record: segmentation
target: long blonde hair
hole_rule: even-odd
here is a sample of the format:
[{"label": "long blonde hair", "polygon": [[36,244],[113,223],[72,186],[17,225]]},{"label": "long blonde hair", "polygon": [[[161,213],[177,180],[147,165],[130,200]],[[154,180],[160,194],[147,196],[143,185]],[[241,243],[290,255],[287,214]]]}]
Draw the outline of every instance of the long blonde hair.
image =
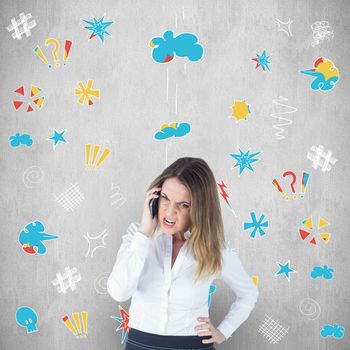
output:
[{"label": "long blonde hair", "polygon": [[150,185],[147,191],[154,187],[161,187],[166,179],[176,177],[182,184],[186,186],[190,194],[191,205],[190,208],[190,215],[191,235],[186,243],[198,263],[198,266],[195,275],[195,282],[202,277],[208,277],[212,274],[217,275],[221,274],[222,264],[222,259],[221,248],[226,247],[222,217],[216,181],[213,173],[206,162],[202,158],[183,157],[178,159],[164,170]]}]

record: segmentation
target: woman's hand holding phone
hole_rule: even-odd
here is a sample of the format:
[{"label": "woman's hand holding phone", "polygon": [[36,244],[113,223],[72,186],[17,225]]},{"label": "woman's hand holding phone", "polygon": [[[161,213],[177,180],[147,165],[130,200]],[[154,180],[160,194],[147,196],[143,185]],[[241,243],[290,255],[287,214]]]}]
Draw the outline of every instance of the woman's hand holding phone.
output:
[{"label": "woman's hand holding phone", "polygon": [[153,233],[157,226],[158,222],[158,215],[155,215],[153,219],[152,217],[150,207],[150,201],[154,198],[159,198],[160,191],[162,187],[155,187],[146,193],[146,198],[144,203],[144,207],[143,214],[140,226],[138,231],[146,235],[146,236],[150,236]]}]

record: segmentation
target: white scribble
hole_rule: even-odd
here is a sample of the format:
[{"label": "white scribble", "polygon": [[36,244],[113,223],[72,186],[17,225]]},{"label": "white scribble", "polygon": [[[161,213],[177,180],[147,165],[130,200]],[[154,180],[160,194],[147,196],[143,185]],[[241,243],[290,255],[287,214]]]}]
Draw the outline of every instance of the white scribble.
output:
[{"label": "white scribble", "polygon": [[118,186],[114,186],[113,182],[112,184],[112,188],[111,189],[113,192],[111,196],[111,205],[116,207],[117,208],[121,207],[126,201],[126,198],[120,190],[120,187]]},{"label": "white scribble", "polygon": [[[273,129],[274,128],[278,130],[275,134],[278,140],[284,139],[286,137],[285,136],[281,134],[285,131],[283,127],[292,124],[292,120],[289,119],[281,116],[281,115],[293,113],[297,111],[297,108],[281,103],[281,101],[288,101],[288,98],[283,97],[279,95],[279,98],[272,101],[274,104],[288,108],[289,110],[287,111],[269,114],[272,118],[276,118],[279,122],[278,124],[273,125]],[[280,121],[285,121],[281,123]]]},{"label": "white scribble", "polygon": [[321,42],[325,40],[325,39],[330,40],[331,36],[332,38],[334,37],[334,33],[332,27],[330,26],[328,21],[317,21],[310,25],[313,33],[312,33],[314,41],[311,44],[313,47],[317,45]]}]

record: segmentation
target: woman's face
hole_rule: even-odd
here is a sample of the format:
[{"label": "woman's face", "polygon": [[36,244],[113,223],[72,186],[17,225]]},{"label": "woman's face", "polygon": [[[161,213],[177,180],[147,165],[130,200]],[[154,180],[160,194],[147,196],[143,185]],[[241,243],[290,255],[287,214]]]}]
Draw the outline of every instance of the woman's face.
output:
[{"label": "woman's face", "polygon": [[[189,229],[190,223],[190,194],[187,188],[176,178],[172,177],[165,180],[160,193],[159,201],[158,220],[163,232],[167,234],[176,235],[181,238],[183,233]],[[165,219],[173,222],[173,224],[165,222]]]}]

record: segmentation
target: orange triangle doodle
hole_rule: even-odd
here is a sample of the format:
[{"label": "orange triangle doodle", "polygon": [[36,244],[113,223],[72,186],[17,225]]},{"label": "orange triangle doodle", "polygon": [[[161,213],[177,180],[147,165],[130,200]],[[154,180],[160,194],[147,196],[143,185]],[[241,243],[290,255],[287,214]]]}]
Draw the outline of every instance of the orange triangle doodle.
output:
[{"label": "orange triangle doodle", "polygon": [[24,87],[22,86],[20,87],[16,90],[15,91],[15,92],[20,94],[24,96],[25,92],[24,94]]},{"label": "orange triangle doodle", "polygon": [[20,106],[25,102],[16,100],[14,101],[13,102],[14,107],[17,111],[20,107]]},{"label": "orange triangle doodle", "polygon": [[302,240],[305,240],[307,236],[308,237],[310,234],[310,233],[302,229],[299,229],[300,237],[301,235]]}]

